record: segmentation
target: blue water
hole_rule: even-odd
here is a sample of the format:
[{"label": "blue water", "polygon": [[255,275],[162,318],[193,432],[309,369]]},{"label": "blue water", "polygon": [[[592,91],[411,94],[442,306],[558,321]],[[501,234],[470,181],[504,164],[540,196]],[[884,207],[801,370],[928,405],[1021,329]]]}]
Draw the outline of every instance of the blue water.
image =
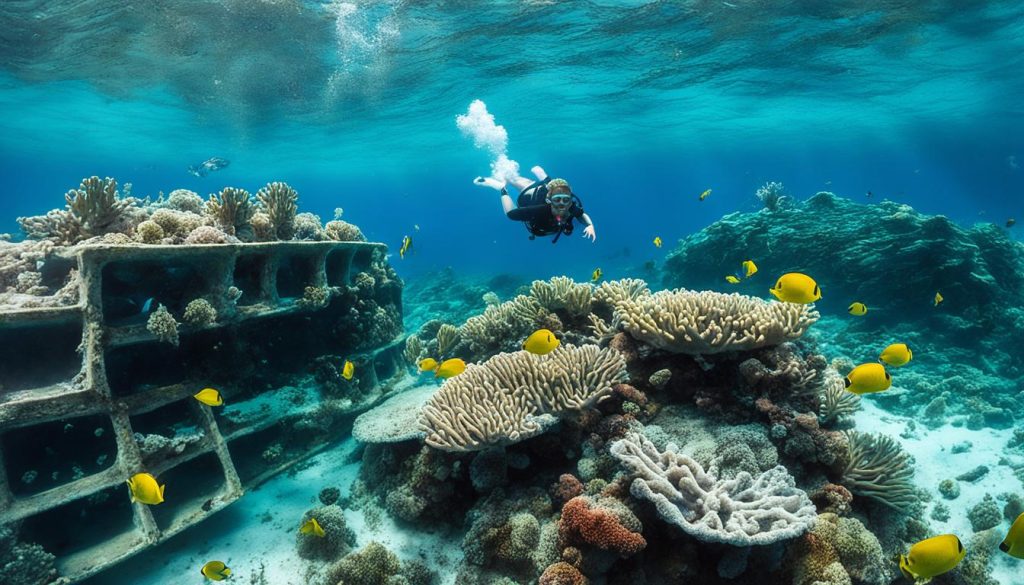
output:
[{"label": "blue water", "polygon": [[[132,183],[137,197],[186,187],[204,195],[229,185],[255,190],[268,181],[284,179],[300,191],[300,207],[329,220],[337,206],[372,239],[397,246],[403,235],[413,234],[416,254],[396,264],[407,277],[449,265],[466,272],[511,272],[530,277],[566,272],[581,279],[598,265],[612,278],[663,253],[649,243],[656,234],[671,243],[729,212],[759,207],[753,191],[766,180],[779,180],[799,199],[824,189],[855,198],[890,198],[967,224],[1024,215],[1024,15],[1020,2],[893,1],[791,2],[495,2],[483,7],[458,3],[188,1],[154,4],[84,0],[56,4],[17,0],[0,6],[0,231],[16,231],[15,216],[38,214],[62,204],[62,193],[93,173]],[[526,172],[534,163],[570,180],[598,228],[596,245],[575,236],[556,245],[527,239],[524,228],[503,218],[494,192],[471,185],[472,177],[487,173],[491,156],[458,132],[453,120],[479,98],[509,134],[508,153]],[[184,169],[211,156],[229,158],[231,166],[200,180]],[[696,196],[709,187],[714,193],[700,204]]]}]

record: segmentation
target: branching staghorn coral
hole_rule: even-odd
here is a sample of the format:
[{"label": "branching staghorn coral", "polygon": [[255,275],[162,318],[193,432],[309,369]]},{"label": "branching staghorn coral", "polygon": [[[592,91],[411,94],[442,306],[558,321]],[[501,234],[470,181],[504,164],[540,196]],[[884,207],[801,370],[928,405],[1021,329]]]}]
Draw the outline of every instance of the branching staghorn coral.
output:
[{"label": "branching staghorn coral", "polygon": [[897,441],[888,435],[863,433],[855,431],[845,431],[850,448],[850,459],[842,474],[841,483],[857,496],[868,498],[901,512],[918,502],[912,479],[914,473],[912,457],[900,447]]},{"label": "branching staghorn coral", "polygon": [[714,542],[742,546],[770,544],[797,537],[813,527],[817,517],[815,508],[805,492],[795,487],[794,478],[781,466],[774,467],[755,478],[743,470],[730,480],[721,480],[706,472],[694,459],[675,452],[674,445],[668,445],[664,454],[642,435],[632,433],[611,445],[610,451],[634,476],[630,492],[636,498],[652,502],[663,520],[674,525],[703,542]]},{"label": "branching staghorn coral", "polygon": [[708,291],[696,292],[680,289],[619,301],[616,305],[614,315],[615,325],[644,343],[670,352],[697,355],[752,349],[779,344],[799,337],[819,318],[819,314],[806,305],[767,301],[734,293],[725,294]]},{"label": "branching staghorn coral", "polygon": [[834,369],[829,368],[820,389],[819,399],[820,403],[819,412],[819,419],[821,423],[826,424],[837,421],[843,418],[854,414],[860,407],[860,396],[847,391],[843,380]]},{"label": "branching staghorn coral", "polygon": [[791,199],[784,194],[784,189],[783,184],[779,182],[770,181],[756,190],[756,195],[760,201],[764,204],[766,210],[773,212],[788,206]]},{"label": "branching staghorn coral", "polygon": [[218,194],[211,194],[206,204],[206,213],[216,220],[217,225],[229,235],[237,235],[241,232],[247,231],[251,219],[256,210],[248,190],[226,187]]},{"label": "branching staghorn coral", "polygon": [[445,355],[454,345],[458,336],[458,330],[455,326],[445,323],[440,326],[436,334],[437,348],[439,356]]},{"label": "branching staghorn coral", "polygon": [[584,283],[576,283],[570,278],[563,276],[553,277],[550,281],[533,281],[531,288],[531,296],[536,299],[543,308],[550,312],[560,309],[564,309],[573,317],[585,315],[590,312],[592,292],[591,285]]},{"label": "branching staghorn coral", "polygon": [[284,182],[272,182],[258,190],[256,196],[262,208],[269,218],[272,230],[278,240],[288,241],[294,237],[298,195],[296,191]]},{"label": "branching staghorn coral", "polygon": [[122,220],[126,211],[137,202],[131,198],[119,198],[117,190],[117,182],[110,177],[101,180],[98,176],[93,176],[82,181],[78,189],[69,190],[65,195],[68,210],[80,223],[84,237],[91,237],[105,233]]},{"label": "branching staghorn coral", "polygon": [[480,365],[470,364],[462,375],[448,379],[424,406],[419,424],[428,445],[446,451],[477,451],[492,446],[512,444],[544,432],[561,416],[592,406],[610,393],[612,386],[626,379],[625,361],[617,351],[590,345],[579,347],[564,345],[542,357],[524,351],[498,354]]}]

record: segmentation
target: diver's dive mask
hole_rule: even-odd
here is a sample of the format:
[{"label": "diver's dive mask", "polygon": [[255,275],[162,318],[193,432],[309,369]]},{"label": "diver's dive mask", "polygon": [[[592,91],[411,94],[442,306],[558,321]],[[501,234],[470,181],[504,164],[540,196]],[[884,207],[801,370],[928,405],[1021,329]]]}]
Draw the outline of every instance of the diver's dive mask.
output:
[{"label": "diver's dive mask", "polygon": [[557,194],[548,198],[548,201],[552,208],[558,210],[567,210],[572,204],[572,199],[570,194]]}]

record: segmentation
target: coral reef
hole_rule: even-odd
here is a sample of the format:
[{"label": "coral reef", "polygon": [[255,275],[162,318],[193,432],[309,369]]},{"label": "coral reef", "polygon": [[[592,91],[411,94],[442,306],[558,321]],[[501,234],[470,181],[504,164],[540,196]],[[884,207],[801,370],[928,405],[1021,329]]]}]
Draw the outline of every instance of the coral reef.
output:
[{"label": "coral reef", "polygon": [[773,468],[755,479],[749,473],[741,472],[734,479],[722,481],[710,475],[693,459],[673,451],[671,446],[661,453],[646,438],[635,434],[612,444],[610,451],[634,476],[630,491],[634,497],[652,502],[663,520],[679,528],[703,542],[717,542],[741,546],[773,543],[797,537],[811,528],[816,519],[814,506],[804,492],[794,487],[794,481],[783,466]]},{"label": "coral reef", "polygon": [[206,212],[215,219],[217,226],[228,235],[235,236],[244,241],[252,236],[251,231],[250,220],[255,212],[255,208],[249,192],[245,190],[231,187],[226,187],[217,194],[211,194],[206,204]]},{"label": "coral reef", "polygon": [[187,324],[194,327],[202,327],[214,323],[217,319],[217,311],[210,302],[204,299],[196,299],[188,303],[182,317],[182,321]]},{"label": "coral reef", "polygon": [[642,526],[640,522],[630,510],[614,499],[581,495],[571,499],[563,505],[559,527],[559,538],[563,544],[588,545],[613,552],[624,558],[632,556],[643,550],[647,544],[642,534]]},{"label": "coral reef", "polygon": [[867,498],[904,513],[919,501],[912,480],[913,474],[912,459],[893,438],[885,435],[860,433],[856,431],[846,431],[846,436],[850,445],[850,460],[843,471],[841,482],[855,495]]},{"label": "coral reef", "polygon": [[162,303],[157,309],[150,314],[146,326],[147,330],[159,340],[163,342],[169,343],[174,346],[179,346],[178,322]]},{"label": "coral reef", "polygon": [[58,572],[55,566],[55,557],[36,544],[20,542],[10,526],[0,526],[0,573],[3,577],[3,582],[9,585],[37,585],[66,582],[58,579]]},{"label": "coral reef", "polygon": [[542,433],[564,415],[596,403],[610,392],[612,385],[625,379],[625,361],[616,351],[591,345],[580,347],[564,345],[544,357],[522,351],[511,354],[500,354],[479,365],[471,364],[463,374],[447,380],[439,391],[425,405],[419,427],[426,435],[426,443],[438,449],[454,451],[473,451],[496,445],[511,444]]},{"label": "coral reef", "polygon": [[302,517],[300,526],[314,517],[325,533],[322,537],[313,534],[297,533],[297,553],[302,558],[310,559],[335,560],[354,546],[356,541],[355,534],[346,524],[343,510],[335,504],[325,504],[324,506],[307,511]]},{"label": "coral reef", "polygon": [[271,233],[276,240],[291,240],[294,235],[298,195],[296,191],[284,182],[271,182],[257,191],[256,196],[261,208],[266,214],[269,221]]}]

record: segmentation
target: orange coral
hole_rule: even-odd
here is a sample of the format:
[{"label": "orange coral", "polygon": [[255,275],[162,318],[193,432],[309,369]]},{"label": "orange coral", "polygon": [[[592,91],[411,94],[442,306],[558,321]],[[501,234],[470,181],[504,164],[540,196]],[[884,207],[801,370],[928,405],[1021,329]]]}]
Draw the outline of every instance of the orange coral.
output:
[{"label": "orange coral", "polygon": [[571,565],[565,562],[558,562],[549,566],[540,577],[539,581],[539,585],[587,585],[589,580],[577,569]]},{"label": "orange coral", "polygon": [[586,497],[580,495],[570,500],[563,506],[559,530],[560,539],[566,543],[581,541],[605,550],[613,551],[625,558],[645,549],[646,541],[642,535],[632,531],[621,523],[618,517],[611,511],[597,507],[592,508]]}]

